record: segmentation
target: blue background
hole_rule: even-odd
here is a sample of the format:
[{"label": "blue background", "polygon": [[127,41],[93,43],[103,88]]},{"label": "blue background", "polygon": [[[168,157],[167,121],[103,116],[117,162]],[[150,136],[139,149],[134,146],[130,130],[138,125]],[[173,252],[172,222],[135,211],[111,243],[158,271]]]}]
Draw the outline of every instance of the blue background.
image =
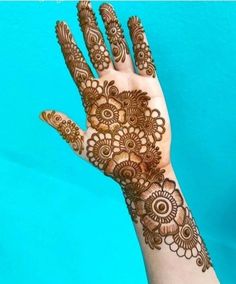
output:
[{"label": "blue background", "polygon": [[[91,166],[78,158],[58,135],[38,118],[40,111],[51,108],[65,112],[77,121],[81,126],[85,126],[85,117],[78,92],[65,66],[54,32],[55,20],[67,20],[81,49],[87,54],[77,23],[75,3],[23,3],[0,3],[0,73],[0,112],[1,118],[0,163],[0,284],[17,284],[128,283],[147,283],[140,249],[118,185]],[[172,123],[173,138],[172,153],[174,167],[185,195],[207,244],[219,277],[224,284],[235,283],[236,275],[235,265],[236,251],[235,243],[236,223],[235,189],[236,179],[235,171],[236,115],[235,107],[236,97],[235,63],[236,59],[236,3],[136,2],[116,2],[114,5],[128,37],[126,22],[130,15],[138,15],[142,18],[158,69],[159,76],[166,98]],[[93,6],[97,9],[100,3],[96,2]]]}]

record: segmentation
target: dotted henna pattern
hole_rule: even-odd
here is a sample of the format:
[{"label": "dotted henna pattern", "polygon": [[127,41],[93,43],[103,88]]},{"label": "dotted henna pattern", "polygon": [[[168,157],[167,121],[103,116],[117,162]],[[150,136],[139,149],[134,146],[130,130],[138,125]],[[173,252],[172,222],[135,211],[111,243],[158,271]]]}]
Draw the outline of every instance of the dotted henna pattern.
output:
[{"label": "dotted henna pattern", "polygon": [[130,30],[130,34],[133,44],[133,49],[135,58],[135,62],[138,69],[142,71],[143,70],[145,71],[146,75],[150,76],[155,77],[155,67],[151,53],[151,51],[148,45],[145,40],[144,28],[142,27],[140,19],[137,17],[131,17],[128,22],[128,25]]},{"label": "dotted henna pattern", "polygon": [[129,50],[123,35],[123,30],[118,20],[115,12],[111,5],[107,4],[103,4],[100,8],[100,13],[103,19],[105,25],[107,36],[112,48],[112,52],[115,60],[117,62],[124,62],[126,58],[126,55],[129,54]]},{"label": "dotted henna pattern", "polygon": [[106,47],[104,41],[102,34],[99,29],[97,24],[95,15],[91,7],[91,5],[89,1],[80,1],[78,4],[78,16],[80,24],[85,40],[89,53],[89,55],[94,66],[98,71],[102,71],[108,68],[110,64],[111,61]]},{"label": "dotted henna pattern", "polygon": [[54,111],[50,111],[52,112],[42,112],[41,117],[46,121],[52,126],[58,130],[58,131],[64,140],[65,139],[67,143],[71,144],[71,145],[75,152],[79,154],[81,154],[83,150],[83,136],[80,131],[79,127],[73,122],[71,120],[63,118],[61,115]]}]

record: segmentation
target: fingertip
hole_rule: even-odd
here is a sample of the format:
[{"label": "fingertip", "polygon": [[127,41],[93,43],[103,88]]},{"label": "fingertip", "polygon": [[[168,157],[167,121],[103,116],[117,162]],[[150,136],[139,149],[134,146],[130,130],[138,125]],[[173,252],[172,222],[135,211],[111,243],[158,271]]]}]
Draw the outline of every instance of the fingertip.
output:
[{"label": "fingertip", "polygon": [[128,23],[128,27],[129,27],[135,24],[141,24],[141,19],[137,16],[131,16],[130,18],[129,16]]},{"label": "fingertip", "polygon": [[46,115],[47,111],[43,111],[39,114],[39,118],[43,121],[46,121]]}]

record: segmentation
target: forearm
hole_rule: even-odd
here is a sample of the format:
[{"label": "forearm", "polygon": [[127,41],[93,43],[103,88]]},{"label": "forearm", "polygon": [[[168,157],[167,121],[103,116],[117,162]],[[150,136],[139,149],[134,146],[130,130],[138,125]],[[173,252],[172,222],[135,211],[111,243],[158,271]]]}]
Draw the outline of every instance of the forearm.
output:
[{"label": "forearm", "polygon": [[172,167],[170,165],[165,168],[165,178],[160,184],[163,186],[153,186],[140,195],[140,201],[137,200],[133,202],[132,206],[128,206],[133,215],[135,227],[143,254],[149,282],[153,284],[183,284],[187,283],[196,284],[206,284],[219,283],[214,271],[203,241],[191,215],[190,211],[182,194]]}]

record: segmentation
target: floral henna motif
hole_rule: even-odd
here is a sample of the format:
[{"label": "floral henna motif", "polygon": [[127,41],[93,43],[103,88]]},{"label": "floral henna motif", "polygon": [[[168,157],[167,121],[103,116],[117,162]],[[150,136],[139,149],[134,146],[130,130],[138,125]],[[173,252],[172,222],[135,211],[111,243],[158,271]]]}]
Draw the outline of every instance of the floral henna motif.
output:
[{"label": "floral henna motif", "polygon": [[148,45],[145,40],[144,30],[141,24],[141,22],[139,18],[135,17],[131,17],[129,20],[128,24],[130,31],[131,38],[133,42],[133,48],[135,57],[135,61],[136,65],[140,71],[144,70],[146,74],[146,75],[150,76],[155,77],[155,66],[152,57],[150,49]]},{"label": "floral henna motif", "polygon": [[123,31],[120,25],[114,10],[111,5],[107,4],[103,4],[100,8],[100,13],[103,19],[105,25],[107,36],[112,48],[112,52],[114,57],[115,62],[124,62],[126,58],[126,55],[129,54],[129,50],[124,38]]},{"label": "floral henna motif", "polygon": [[165,236],[165,243],[169,246],[171,250],[181,257],[184,257],[188,259],[192,258],[196,258],[196,262],[198,266],[202,266],[202,272],[206,271],[212,264],[207,251],[205,247],[204,241],[202,239],[199,234],[198,229],[194,221],[188,208],[185,208],[186,215],[183,224],[178,228],[178,232],[172,235]]},{"label": "floral henna motif", "polygon": [[88,79],[86,82],[82,82],[81,87],[84,93],[85,101],[88,108],[88,120],[92,129],[97,132],[91,134],[87,141],[87,157],[89,161],[99,168],[106,174],[121,184],[122,189],[129,212],[134,222],[140,221],[143,227],[143,236],[146,243],[153,249],[161,249],[161,244],[165,243],[179,256],[187,259],[195,258],[197,265],[202,267],[202,272],[210,267],[211,263],[204,244],[188,209],[185,205],[181,194],[174,181],[164,178],[165,170],[159,167],[161,153],[158,144],[165,132],[165,121],[157,109],[150,109],[148,105],[150,98],[146,93],[139,90],[119,92],[113,81],[105,81],[102,86],[97,80]]},{"label": "floral henna motif", "polygon": [[107,162],[111,159],[113,150],[112,139],[112,137],[110,133],[96,133],[98,134],[93,134],[91,138],[87,141],[88,146],[87,147],[87,156],[90,162],[101,169],[103,169]]},{"label": "floral henna motif", "polygon": [[150,110],[148,107],[145,112],[145,119],[143,125],[143,129],[145,132],[145,133],[149,138],[149,139],[152,143],[155,141],[159,141],[162,139],[162,135],[165,131],[164,124],[165,122],[163,118],[161,116],[160,118],[160,113],[158,110],[154,109],[155,110]]},{"label": "floral henna motif", "polygon": [[92,62],[94,66],[98,71],[102,71],[108,68],[110,64],[111,60],[110,59],[109,54],[106,48],[103,37],[99,29],[97,24],[95,15],[91,7],[90,1],[80,1],[78,4],[78,16],[80,23],[81,29],[84,35],[85,40],[89,53]]},{"label": "floral henna motif", "polygon": [[114,136],[114,143],[113,141],[114,147],[114,152],[116,153],[121,151],[131,152],[135,152],[140,154],[146,152],[147,150],[147,145],[146,147],[147,140],[145,137],[145,133],[139,128],[135,128],[131,126],[132,127],[125,127],[118,131],[117,132]]},{"label": "floral henna motif", "polygon": [[[113,81],[100,83],[94,79],[88,79],[80,84],[84,97],[91,130],[86,142],[86,156],[89,161],[121,185],[129,212],[134,222],[140,221],[143,227],[143,236],[146,243],[153,249],[161,249],[161,245],[165,244],[180,257],[188,259],[196,258],[196,263],[204,271],[212,265],[204,244],[189,210],[184,203],[182,196],[174,181],[164,178],[165,169],[160,168],[161,152],[157,145],[165,131],[165,122],[160,113],[157,109],[150,109],[148,105],[149,98],[146,93],[139,91],[127,91],[119,92]],[[83,135],[77,126],[72,121],[53,111],[42,113],[43,119],[56,128],[67,142],[80,154],[83,149]]]},{"label": "floral henna motif", "polygon": [[82,153],[83,149],[83,136],[81,133],[79,128],[75,123],[68,119],[65,119],[59,114],[54,111],[50,111],[52,112],[44,112],[41,114],[43,119],[49,123],[52,126],[58,130],[58,131],[61,135],[66,141],[66,142],[70,143],[74,150],[80,154]]},{"label": "floral henna motif", "polygon": [[183,200],[181,195],[179,191],[175,187],[175,183],[167,179],[166,178],[161,187],[159,184],[153,183],[148,190],[144,191],[140,196],[141,200],[136,203],[138,214],[141,218],[141,222],[151,231],[158,229],[159,233],[163,236],[174,233],[178,231],[178,227],[183,224],[183,220],[185,216],[185,211],[183,207]]}]

